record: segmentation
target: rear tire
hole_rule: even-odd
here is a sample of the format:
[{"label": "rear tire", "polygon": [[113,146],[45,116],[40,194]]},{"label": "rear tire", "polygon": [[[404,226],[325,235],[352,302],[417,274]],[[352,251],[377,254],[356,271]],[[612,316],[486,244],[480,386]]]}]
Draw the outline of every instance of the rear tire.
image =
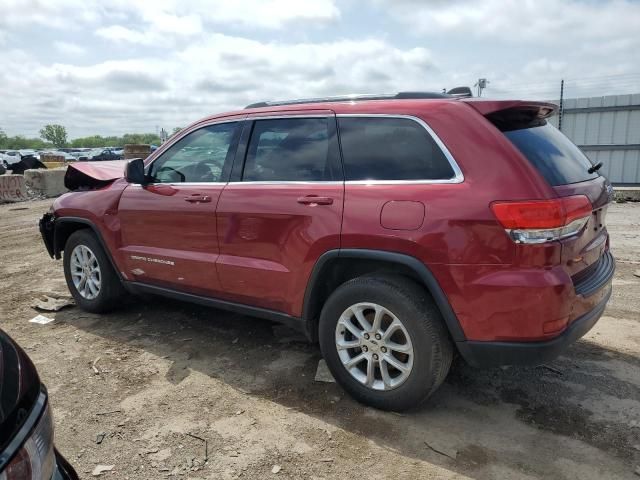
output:
[{"label": "rear tire", "polygon": [[319,322],[319,337],[321,350],[328,367],[339,384],[359,402],[384,410],[402,411],[416,406],[425,401],[443,382],[450,368],[454,350],[438,309],[425,289],[405,277],[380,275],[361,277],[348,281],[333,292],[324,305]]},{"label": "rear tire", "polygon": [[120,280],[110,261],[93,232],[87,229],[81,229],[71,234],[65,243],[63,262],[66,283],[77,305],[83,310],[94,313],[103,313],[112,310],[118,306],[125,293],[124,289]]}]

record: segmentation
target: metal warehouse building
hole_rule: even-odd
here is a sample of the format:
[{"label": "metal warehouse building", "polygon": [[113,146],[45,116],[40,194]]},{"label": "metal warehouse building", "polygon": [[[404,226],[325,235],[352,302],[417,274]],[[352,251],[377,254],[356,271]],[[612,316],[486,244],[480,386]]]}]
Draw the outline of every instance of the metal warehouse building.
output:
[{"label": "metal warehouse building", "polygon": [[[603,162],[602,173],[616,185],[640,185],[640,94],[630,94],[599,97],[568,99],[564,100],[560,127],[563,133],[579,146],[594,163]],[[559,123],[560,115],[555,115],[552,121],[556,127]]]}]

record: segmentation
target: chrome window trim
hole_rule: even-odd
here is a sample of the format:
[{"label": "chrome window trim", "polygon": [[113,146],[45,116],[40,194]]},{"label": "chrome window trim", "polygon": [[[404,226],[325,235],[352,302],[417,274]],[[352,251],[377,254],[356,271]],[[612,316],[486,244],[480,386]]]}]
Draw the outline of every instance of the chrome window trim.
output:
[{"label": "chrome window trim", "polygon": [[[145,171],[153,166],[151,165],[164,155],[171,147],[184,138],[194,132],[203,128],[216,125],[228,123],[241,123],[246,120],[246,116],[242,116],[242,118],[231,118],[215,120],[198,125],[173,139],[170,144],[165,147],[164,144],[161,146],[162,150],[150,159],[145,165]],[[156,153],[152,151],[152,155]],[[227,183],[225,182],[217,182],[220,183]]]},{"label": "chrome window trim", "polygon": [[284,184],[317,185],[343,185],[345,182],[341,180],[337,181],[234,181],[227,183],[230,185],[237,185],[241,184],[246,185],[280,185]]},{"label": "chrome window trim", "polygon": [[164,183],[157,182],[155,183],[148,183],[144,185],[138,184],[130,184],[129,186],[133,187],[146,188],[150,186],[160,186],[158,185],[167,186],[179,187],[190,186],[223,186],[227,185],[227,182],[183,182],[185,183],[180,182]]},{"label": "chrome window trim", "polygon": [[[194,131],[212,125],[237,122],[294,118],[329,118],[333,116],[340,118],[395,118],[412,120],[423,127],[443,153],[453,170],[454,176],[448,179],[393,180],[374,179],[337,181],[247,181],[213,182],[157,183],[148,185],[162,185],[183,186],[194,185],[198,186],[235,184],[258,185],[284,185],[288,184],[311,185],[336,185],[340,184],[353,185],[410,185],[433,184],[457,184],[465,182],[464,175],[454,157],[444,143],[430,126],[422,119],[413,115],[395,114],[356,113],[336,114],[329,113],[321,114],[306,114],[300,113],[290,114],[282,113],[283,114],[262,116],[248,115],[242,118],[227,119],[209,122],[198,127],[179,137],[166,148],[167,150],[178,141]],[[148,167],[164,154],[165,150],[149,162]]]},{"label": "chrome window trim", "polygon": [[[411,180],[384,180],[380,179],[364,180],[347,180],[344,184],[352,184],[356,185],[361,184],[367,185],[388,184],[458,184],[464,182],[464,176],[454,157],[432,128],[423,120],[416,116],[399,114],[375,114],[364,113],[360,114],[336,114],[337,118],[392,118],[412,120],[422,126],[428,133],[442,152],[452,168],[454,176],[448,179],[433,179]],[[338,135],[340,130],[338,124]]]}]

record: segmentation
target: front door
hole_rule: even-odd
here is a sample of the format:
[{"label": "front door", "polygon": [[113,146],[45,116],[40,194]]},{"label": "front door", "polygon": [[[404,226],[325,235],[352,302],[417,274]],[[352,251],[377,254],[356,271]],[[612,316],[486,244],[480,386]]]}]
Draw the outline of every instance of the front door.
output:
[{"label": "front door", "polygon": [[122,242],[120,252],[126,266],[126,276],[135,281],[176,289],[190,293],[207,295],[215,293],[220,287],[214,266],[219,253],[217,240],[216,207],[221,193],[226,183],[226,176],[233,159],[241,128],[239,121],[214,124],[195,129],[177,141],[157,157],[147,168],[150,183],[146,185],[129,185],[122,195],[118,209],[121,224]]},{"label": "front door", "polygon": [[337,139],[334,114],[330,112],[310,118],[299,117],[256,119],[253,123],[248,143],[243,140],[237,156],[245,153],[246,159],[235,180],[230,182],[222,193],[217,210],[220,255],[217,262],[217,268],[226,299],[299,316],[301,312],[305,287],[316,260],[325,251],[339,248],[344,189]]}]

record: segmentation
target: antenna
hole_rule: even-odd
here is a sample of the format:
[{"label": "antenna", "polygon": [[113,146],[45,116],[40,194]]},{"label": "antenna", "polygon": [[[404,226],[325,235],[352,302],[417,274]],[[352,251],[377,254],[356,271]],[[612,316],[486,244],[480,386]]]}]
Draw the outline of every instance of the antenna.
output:
[{"label": "antenna", "polygon": [[477,96],[481,98],[482,92],[487,86],[490,82],[485,78],[479,78],[474,87],[477,87]]}]

